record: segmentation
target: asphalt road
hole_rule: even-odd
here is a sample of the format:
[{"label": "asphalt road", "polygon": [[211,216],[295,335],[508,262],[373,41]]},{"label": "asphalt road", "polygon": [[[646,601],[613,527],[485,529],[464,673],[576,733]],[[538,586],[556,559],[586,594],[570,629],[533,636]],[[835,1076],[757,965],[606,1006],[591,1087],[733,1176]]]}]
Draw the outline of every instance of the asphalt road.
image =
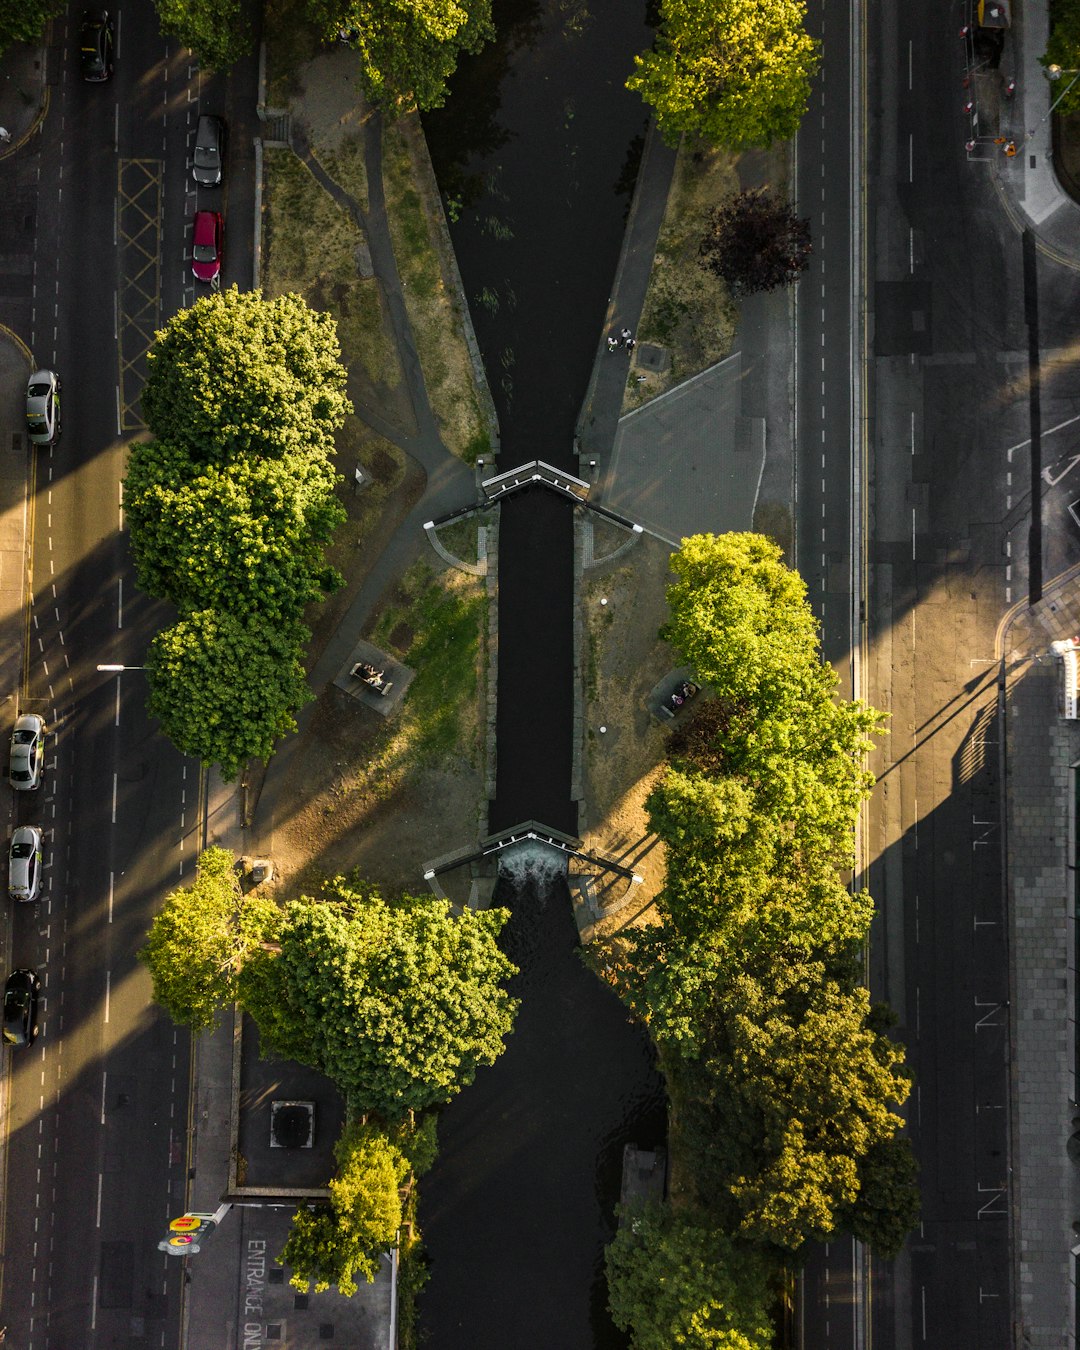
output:
[{"label": "asphalt road", "polygon": [[[949,20],[910,10],[868,13],[865,51],[847,27],[848,7],[823,3],[811,25],[824,42],[823,72],[799,139],[799,205],[812,221],[817,257],[799,288],[799,562],[822,620],[825,655],[840,669],[842,686],[890,713],[890,726],[874,764],[879,781],[866,821],[863,876],[878,904],[869,968],[873,993],[892,1004],[917,1082],[907,1112],[922,1171],[923,1222],[897,1263],[864,1262],[848,1241],[815,1253],[802,1286],[804,1343],[822,1346],[998,1345],[1008,1342],[1010,1297],[1007,1240],[1007,966],[993,633],[1023,562],[1009,554],[1010,470],[1007,448],[1026,436],[1027,387],[1004,353],[1025,353],[1019,241],[994,198],[983,169],[967,162],[958,110],[964,45],[945,41]],[[850,144],[866,111],[866,177]],[[860,220],[866,190],[865,271],[850,230]],[[860,380],[859,352],[864,321],[868,364]]]},{"label": "asphalt road", "polygon": [[[879,908],[871,947],[871,988],[895,1009],[916,1082],[906,1114],[921,1167],[923,1222],[896,1263],[871,1262],[866,1282],[850,1244],[835,1244],[811,1262],[803,1289],[807,1346],[986,1347],[1010,1340],[1007,948],[998,711],[992,659],[997,620],[1028,585],[1029,447],[1028,354],[1022,244],[995,195],[986,165],[967,161],[961,112],[964,51],[953,13],[879,8],[867,13],[867,177],[855,175],[869,202],[865,291],[868,352],[865,511],[854,516],[867,558],[864,697],[890,714],[889,732],[872,764],[878,778],[865,833],[866,880]],[[832,527],[841,533],[852,508],[848,482],[859,483],[859,405],[827,372],[843,355],[829,300],[843,313],[843,286],[826,289],[820,324],[813,326],[814,272],[800,287],[800,400],[804,407],[816,397],[814,362],[819,362],[823,436],[816,436],[811,407],[800,418],[800,564],[821,608],[826,655],[835,663],[845,660],[841,575],[847,561],[827,545]],[[850,104],[830,86],[829,49],[841,62],[853,49],[825,0],[826,67],[821,132],[812,109],[800,138],[800,208],[824,234],[826,276],[840,243],[827,203],[845,187],[831,147],[846,137]],[[1080,496],[1080,475],[1069,451],[1080,385],[1073,362],[1060,361],[1044,381],[1042,421],[1058,439],[1042,449],[1065,477],[1043,508],[1058,514],[1047,550],[1047,576],[1075,558],[1075,537],[1060,526],[1067,501]],[[1040,260],[1038,346],[1044,354],[1065,349],[1074,328],[1079,279]],[[834,438],[825,425],[829,407],[848,435]],[[823,172],[811,153],[809,139],[820,140]]]},{"label": "asphalt road", "polygon": [[[118,676],[96,672],[98,662],[139,666],[152,633],[169,621],[165,608],[137,595],[119,496],[126,440],[141,429],[138,399],[154,329],[196,294],[188,260],[191,215],[197,206],[238,208],[226,245],[225,282],[251,283],[252,157],[248,137],[233,142],[237,171],[224,191],[196,192],[187,168],[197,113],[231,111],[224,87],[213,88],[160,36],[152,9],[134,6],[117,12],[116,78],[100,87],[78,79],[77,17],[55,20],[47,64],[51,103],[40,135],[0,167],[36,212],[36,228],[25,236],[32,259],[33,290],[3,311],[40,363],[58,369],[63,380],[63,436],[54,448],[40,448],[34,463],[32,591],[24,707],[41,711],[51,727],[44,786],[16,803],[17,819],[46,827],[47,890],[40,904],[9,910],[12,963],[37,967],[43,979],[40,1039],[4,1059],[7,1106],[0,1311],[12,1341],[25,1349],[180,1344],[181,1268],[155,1249],[170,1220],[185,1209],[189,1039],[150,1003],[150,979],[134,956],[163,897],[194,870],[201,826],[200,771],[154,730],[145,713],[145,682],[138,669]],[[255,106],[253,69],[237,80],[246,107]]]},{"label": "asphalt road", "polygon": [[[820,622],[823,655],[837,670],[841,697],[860,697],[860,603],[863,593],[861,502],[865,493],[861,398],[863,391],[859,249],[863,239],[859,185],[861,150],[857,110],[863,70],[858,28],[853,25],[850,0],[811,0],[806,28],[821,44],[821,66],[797,140],[795,196],[799,214],[810,220],[813,251],[796,291],[795,387],[796,391],[796,565],[806,583],[809,603]],[[864,1344],[866,1320],[864,1266],[850,1239],[841,1239],[813,1249],[800,1282],[796,1321],[801,1345],[841,1350]]]}]

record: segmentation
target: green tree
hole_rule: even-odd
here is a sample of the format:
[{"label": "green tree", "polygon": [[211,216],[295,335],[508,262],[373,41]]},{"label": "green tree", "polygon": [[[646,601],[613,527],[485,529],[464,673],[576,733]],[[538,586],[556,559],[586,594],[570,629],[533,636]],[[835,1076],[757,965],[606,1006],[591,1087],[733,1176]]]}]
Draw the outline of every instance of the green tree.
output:
[{"label": "green tree", "polygon": [[807,267],[811,251],[810,220],[797,217],[791,207],[766,190],[761,188],[740,193],[730,202],[710,212],[709,227],[698,246],[701,266],[723,280],[736,298],[793,284]]},{"label": "green tree", "polygon": [[65,7],[59,0],[0,0],[0,53],[4,52],[15,42],[35,42],[43,36],[47,22],[62,12]]},{"label": "green tree", "polygon": [[221,1010],[237,999],[237,975],[253,945],[274,932],[279,911],[272,902],[256,895],[244,896],[239,885],[234,854],[222,848],[210,848],[201,853],[193,883],[170,894],[150,927],[147,944],[138,953],[152,975],[154,1000],[163,1006],[173,1020],[198,1032],[213,1026]]},{"label": "green tree", "polygon": [[852,827],[873,780],[861,764],[873,734],[881,729],[882,714],[857,702],[836,701],[836,673],[820,660],[817,623],[807,603],[804,582],[783,564],[780,549],[760,534],[690,536],[673,556],[670,565],[678,580],[667,591],[670,616],[661,633],[715,693],[715,712],[694,717],[707,729],[696,745],[673,740],[672,753],[685,755],[710,771],[740,777],[754,786],[756,811],[782,822],[791,832],[789,856],[828,858],[840,866],[850,859]]},{"label": "green tree", "polygon": [[620,1209],[621,1225],[605,1256],[610,1311],[617,1328],[631,1333],[631,1350],[673,1350],[673,1346],[699,1350],[771,1350],[775,1342],[770,1316],[770,1270],[763,1252],[735,1241],[691,1213],[650,1206]]},{"label": "green tree", "polygon": [[[775,778],[798,769],[790,761],[779,763],[765,793],[757,792],[741,780],[712,777],[690,768],[670,767],[646,800],[650,827],[667,846],[667,869],[659,905],[684,940],[709,939],[737,965],[747,962],[758,949],[827,953],[848,961],[866,938],[874,906],[866,893],[850,894],[838,879],[836,868],[850,848],[852,817],[811,775],[805,775],[806,800],[785,802],[787,817],[773,815]],[[806,804],[821,799],[820,815],[816,817]]]},{"label": "green tree", "polygon": [[148,375],[141,397],[142,412],[153,436],[188,454],[193,464],[223,464],[244,455],[268,460],[298,449],[313,449],[329,457],[333,434],[351,411],[334,319],[311,309],[300,295],[288,294],[268,300],[259,291],[241,292],[235,287],[197,300],[194,305],[177,313],[158,334],[148,356]]},{"label": "green tree", "polygon": [[299,901],[288,905],[279,953],[255,952],[241,975],[241,998],[258,1023],[263,1044],[274,1052],[313,1065],[337,1082],[355,1112],[374,1111],[387,1120],[444,1103],[473,1080],[478,1066],[495,1062],[511,1029],[517,1004],[500,985],[517,970],[499,950],[495,940],[508,916],[506,910],[466,911],[455,917],[446,902],[413,896],[391,905],[374,892],[364,892],[338,878],[327,902]]},{"label": "green tree", "polygon": [[490,0],[309,0],[309,13],[328,39],[340,36],[361,53],[361,89],[370,103],[391,113],[416,108],[423,111],[442,106],[447,96],[447,81],[456,68],[460,52],[475,53],[494,35]]},{"label": "green tree", "polygon": [[707,1054],[688,1068],[688,1093],[703,1105],[707,1183],[725,1190],[737,1207],[744,1234],[795,1251],[808,1239],[825,1239],[842,1225],[860,1191],[860,1163],[874,1147],[891,1138],[903,1123],[892,1107],[902,1105],[910,1090],[910,1077],[902,1067],[903,1049],[874,1027],[866,989],[846,989],[828,979],[819,963],[780,964],[756,977],[740,974],[721,991],[715,1015],[717,1030]]},{"label": "green tree", "polygon": [[368,1123],[348,1126],[334,1149],[339,1171],[329,1184],[330,1206],[298,1209],[294,1215],[288,1240],[278,1260],[292,1269],[291,1285],[306,1293],[314,1281],[316,1293],[335,1285],[342,1295],[351,1296],[358,1289],[354,1277],[358,1272],[370,1283],[376,1278],[382,1253],[395,1245],[402,1220],[401,1185],[410,1171],[409,1161],[381,1129]]},{"label": "green tree", "polygon": [[240,619],[226,612],[205,610],[189,614],[153,638],[145,658],[149,690],[148,707],[177,748],[207,764],[217,763],[226,782],[234,778],[249,757],[269,758],[275,739],[295,729],[294,711],[311,699],[299,653],[303,628],[278,626],[253,615]]},{"label": "green tree", "polygon": [[807,106],[811,81],[819,65],[819,46],[804,30],[805,4],[800,0],[661,0],[661,24],[653,50],[635,58],[636,71],[626,84],[652,106],[664,137],[672,142],[685,132],[733,149],[768,145],[795,135]]},{"label": "green tree", "polygon": [[1050,34],[1046,52],[1039,60],[1046,70],[1056,65],[1063,73],[1050,82],[1047,93],[1048,105],[1062,96],[1056,110],[1062,116],[1080,111],[1080,79],[1074,79],[1074,74],[1080,67],[1080,0],[1052,0],[1050,7]]},{"label": "green tree", "polygon": [[334,495],[335,472],[326,458],[297,451],[269,461],[246,457],[221,465],[196,465],[184,451],[159,441],[133,446],[125,481],[125,503],[140,587],[147,593],[171,600],[182,612],[207,609],[257,616],[277,625],[293,625],[307,604],[322,598],[340,583],[340,577],[324,563],[323,548],[346,514]]},{"label": "green tree", "polygon": [[240,0],[154,0],[162,31],[177,38],[182,45],[193,52],[202,66],[210,70],[224,70],[252,50],[253,42],[249,24],[245,20]]},{"label": "green tree", "polygon": [[860,1179],[858,1195],[842,1221],[842,1226],[859,1240],[869,1245],[878,1256],[888,1259],[897,1257],[905,1241],[918,1224],[921,1212],[921,1198],[918,1186],[918,1164],[907,1136],[895,1136],[874,1144],[860,1163]]}]

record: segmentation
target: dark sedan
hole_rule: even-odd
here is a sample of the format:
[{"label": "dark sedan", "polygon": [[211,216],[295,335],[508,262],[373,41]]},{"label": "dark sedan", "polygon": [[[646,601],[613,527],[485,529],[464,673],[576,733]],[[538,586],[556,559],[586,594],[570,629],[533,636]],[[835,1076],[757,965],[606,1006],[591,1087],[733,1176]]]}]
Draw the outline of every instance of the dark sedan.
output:
[{"label": "dark sedan", "polygon": [[112,21],[107,10],[84,10],[80,32],[80,60],[82,76],[85,81],[95,83],[108,81],[113,75],[113,53],[114,33]]},{"label": "dark sedan", "polygon": [[37,972],[31,969],[20,968],[12,971],[5,982],[3,1010],[3,1038],[5,1043],[18,1047],[32,1045],[38,1031],[38,998],[41,982]]}]

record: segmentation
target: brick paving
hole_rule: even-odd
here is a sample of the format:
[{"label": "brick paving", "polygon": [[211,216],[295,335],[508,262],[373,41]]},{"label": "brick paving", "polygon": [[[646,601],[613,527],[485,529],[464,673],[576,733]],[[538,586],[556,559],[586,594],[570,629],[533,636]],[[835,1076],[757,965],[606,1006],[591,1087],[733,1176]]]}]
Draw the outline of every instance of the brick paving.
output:
[{"label": "brick paving", "polygon": [[1077,1104],[1075,998],[1076,932],[1074,765],[1080,765],[1080,722],[1065,720],[1058,714],[1063,665],[1049,651],[1051,641],[1080,633],[1080,577],[1049,588],[1039,606],[1022,610],[1004,630],[1002,647],[1006,730],[1006,815],[1011,958],[1012,1177],[1011,1210],[1016,1344],[1038,1350],[1076,1345],[1076,1260],[1071,1251],[1080,1241],[1074,1225],[1080,1213],[1080,1175],[1071,1157],[1070,1140],[1080,1127],[1080,1108]]}]

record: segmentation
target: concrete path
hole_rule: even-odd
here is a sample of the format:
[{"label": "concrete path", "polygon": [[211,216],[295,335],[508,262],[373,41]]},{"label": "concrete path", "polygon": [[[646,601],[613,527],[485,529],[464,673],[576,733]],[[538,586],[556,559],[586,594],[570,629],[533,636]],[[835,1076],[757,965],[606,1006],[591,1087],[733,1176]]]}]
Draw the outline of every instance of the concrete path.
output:
[{"label": "concrete path", "polygon": [[701,532],[717,533],[749,529],[765,461],[765,420],[742,415],[742,353],[737,353],[620,419],[602,490],[604,504],[632,519],[675,547],[684,536]]}]

